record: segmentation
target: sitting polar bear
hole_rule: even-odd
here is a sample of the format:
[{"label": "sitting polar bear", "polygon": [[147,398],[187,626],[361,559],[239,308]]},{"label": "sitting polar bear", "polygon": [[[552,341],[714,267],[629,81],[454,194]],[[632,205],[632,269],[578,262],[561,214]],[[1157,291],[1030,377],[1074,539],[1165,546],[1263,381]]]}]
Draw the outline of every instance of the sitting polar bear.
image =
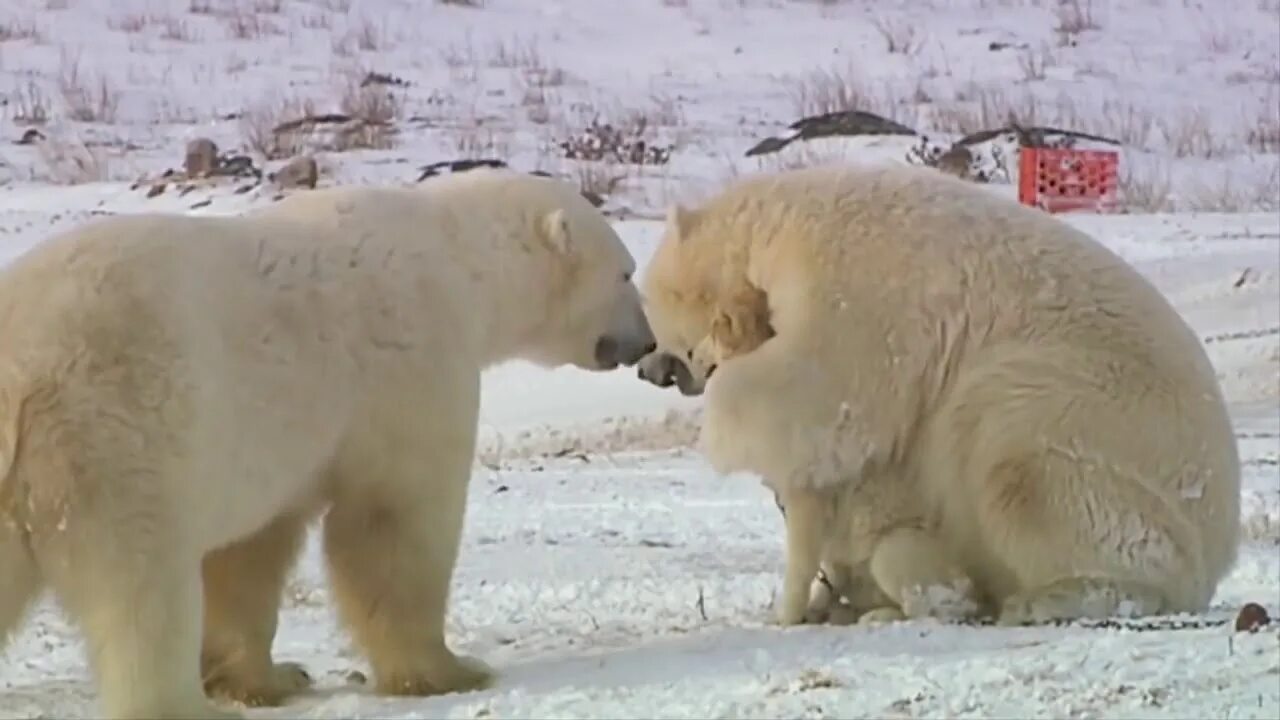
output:
[{"label": "sitting polar bear", "polygon": [[444,622],[472,466],[483,368],[510,358],[599,370],[632,364],[655,347],[632,276],[634,260],[603,216],[567,183],[505,171],[476,171],[405,188],[344,188],[313,191],[241,217],[124,216],[100,220],[45,242],[0,271],[0,313],[5,333],[0,369],[0,639],[13,630],[41,587],[49,586],[84,632],[105,716],[151,718],[235,717],[210,703],[204,690],[251,704],[278,704],[308,683],[299,667],[273,663],[271,653],[281,592],[310,520],[324,510],[323,544],[340,618],[369,661],[379,693],[434,694],[486,686],[492,672],[446,648]]},{"label": "sitting polar bear", "polygon": [[1203,610],[1236,557],[1239,525],[1239,460],[1231,426],[1213,369],[1194,334],[1152,285],[1108,249],[1059,220],[928,169],[900,167],[827,167],[748,177],[695,210],[676,206],[643,281],[647,312],[661,349],[640,362],[640,377],[706,397],[701,447],[717,472],[755,472],[778,494],[787,526],[787,564],[778,621],[787,625],[813,619],[809,585],[825,559],[832,589],[846,594],[859,578],[874,583],[858,590],[873,617],[995,615],[1005,624]]}]

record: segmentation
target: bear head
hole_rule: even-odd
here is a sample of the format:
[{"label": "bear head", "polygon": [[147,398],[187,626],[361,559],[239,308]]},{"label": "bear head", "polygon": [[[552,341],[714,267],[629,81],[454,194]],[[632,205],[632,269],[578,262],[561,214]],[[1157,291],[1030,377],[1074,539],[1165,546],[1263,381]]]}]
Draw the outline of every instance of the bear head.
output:
[{"label": "bear head", "polygon": [[646,312],[659,348],[639,363],[639,377],[662,387],[675,384],[685,395],[699,395],[720,362],[753,351],[773,336],[766,294],[748,283],[739,264],[726,261],[727,228],[718,227],[704,212],[674,205],[668,213],[664,235],[643,277]]}]

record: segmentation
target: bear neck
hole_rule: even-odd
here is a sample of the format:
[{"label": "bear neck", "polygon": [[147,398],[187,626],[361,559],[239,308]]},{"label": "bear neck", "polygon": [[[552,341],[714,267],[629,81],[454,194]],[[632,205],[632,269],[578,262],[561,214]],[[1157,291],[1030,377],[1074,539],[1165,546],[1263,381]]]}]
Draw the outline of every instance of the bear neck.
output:
[{"label": "bear neck", "polygon": [[546,326],[560,319],[557,288],[562,284],[563,269],[558,267],[552,258],[542,253],[513,249],[512,243],[498,249],[503,262],[473,269],[469,276],[474,287],[473,298],[487,298],[487,303],[473,305],[472,314],[478,333],[478,352],[482,364],[487,367],[536,354],[531,349],[547,336]]}]

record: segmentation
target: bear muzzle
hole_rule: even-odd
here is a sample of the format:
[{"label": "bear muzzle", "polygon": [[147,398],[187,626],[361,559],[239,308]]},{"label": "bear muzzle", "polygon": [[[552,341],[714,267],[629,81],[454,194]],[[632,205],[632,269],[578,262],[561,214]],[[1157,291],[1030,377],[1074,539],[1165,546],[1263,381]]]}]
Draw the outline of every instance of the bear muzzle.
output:
[{"label": "bear muzzle", "polygon": [[633,366],[656,349],[656,343],[651,337],[647,340],[643,339],[620,340],[613,336],[606,335],[600,337],[596,343],[594,355],[597,365],[603,369],[612,369],[622,366]]},{"label": "bear muzzle", "polygon": [[669,387],[674,384],[684,396],[702,395],[704,383],[697,382],[683,360],[672,354],[665,352],[651,352],[638,363],[637,377],[659,387]]}]

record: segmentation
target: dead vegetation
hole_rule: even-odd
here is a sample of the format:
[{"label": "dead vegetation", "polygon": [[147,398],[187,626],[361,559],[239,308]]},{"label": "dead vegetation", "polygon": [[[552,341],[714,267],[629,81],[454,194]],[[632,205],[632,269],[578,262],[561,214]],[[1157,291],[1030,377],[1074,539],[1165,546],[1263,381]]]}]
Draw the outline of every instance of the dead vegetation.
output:
[{"label": "dead vegetation", "polygon": [[37,26],[32,22],[25,22],[17,20],[0,23],[0,44],[25,40],[39,42],[43,39]]},{"label": "dead vegetation", "polygon": [[222,17],[229,37],[239,40],[255,40],[265,37],[282,35],[283,31],[267,17],[244,8],[238,8]]},{"label": "dead vegetation", "polygon": [[908,20],[892,17],[882,16],[876,18],[873,22],[873,26],[884,41],[887,52],[908,55],[918,52],[922,45],[922,41],[917,38],[915,25]]},{"label": "dead vegetation", "polygon": [[875,90],[864,76],[851,64],[841,67],[818,68],[799,76],[789,77],[786,81],[793,108],[797,118],[853,110],[875,113],[891,120],[910,123],[914,121],[914,109],[909,103],[899,102],[900,98],[894,94],[886,84]]},{"label": "dead vegetation", "polygon": [[51,109],[48,97],[44,93],[36,82],[29,80],[24,83],[19,83],[8,96],[7,110],[9,118],[17,125],[43,125],[51,119]]},{"label": "dead vegetation", "polygon": [[58,85],[69,118],[81,122],[92,122],[111,123],[115,121],[120,99],[120,93],[105,75],[94,75],[82,71],[78,57],[63,52]]},{"label": "dead vegetation", "polygon": [[1092,0],[1061,0],[1055,10],[1057,22],[1054,31],[1064,35],[1077,35],[1085,31],[1100,29],[1100,25],[1095,18]]}]

